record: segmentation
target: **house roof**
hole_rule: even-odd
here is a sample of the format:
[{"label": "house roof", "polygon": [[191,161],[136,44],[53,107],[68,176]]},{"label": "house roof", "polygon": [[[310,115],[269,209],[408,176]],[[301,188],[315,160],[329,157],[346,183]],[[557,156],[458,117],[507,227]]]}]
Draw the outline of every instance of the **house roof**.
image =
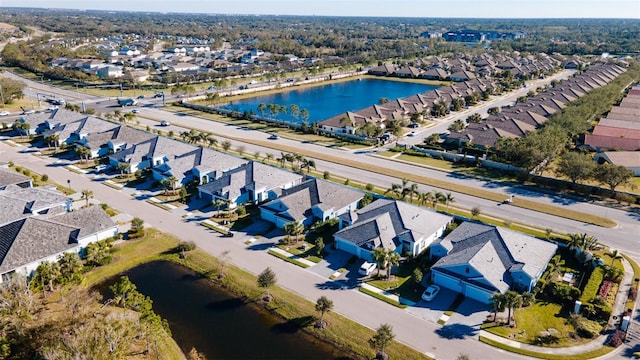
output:
[{"label": "house roof", "polygon": [[388,199],[378,199],[350,216],[354,222],[349,226],[336,233],[335,236],[354,243],[358,246],[370,249],[382,247],[392,250],[401,245],[403,240],[414,242],[432,235],[452,221],[452,217],[448,216],[404,202]]},{"label": "house roof", "polygon": [[56,126],[52,129],[44,132],[43,135],[46,136],[50,134],[58,134],[61,141],[68,139],[73,134],[90,134],[96,132],[101,132],[116,128],[118,125],[112,123],[95,117],[86,117],[84,118]]},{"label": "house roof", "polygon": [[47,219],[53,222],[74,227],[80,229],[72,235],[78,241],[86,237],[99,232],[116,227],[116,224],[100,206],[96,205],[93,205],[81,208],[73,211],[51,216]]},{"label": "house roof", "polygon": [[640,139],[640,130],[637,130],[629,128],[612,127],[608,126],[598,125],[593,129],[593,135],[602,136],[606,136],[622,138],[631,139]]},{"label": "house roof", "polygon": [[589,146],[595,149],[615,149],[629,151],[633,151],[640,150],[640,139],[624,138],[619,137],[615,136],[605,136],[599,135],[585,134],[585,139],[584,143]]},{"label": "house roof", "polygon": [[9,185],[15,185],[31,181],[31,178],[17,172],[11,169],[0,168],[0,189],[5,187]]},{"label": "house roof", "polygon": [[[346,186],[337,184],[324,180],[314,178],[288,189],[284,189],[280,198],[263,205],[267,209],[279,213],[279,215],[293,221],[303,221],[304,219],[312,216],[311,212],[313,207],[317,207],[323,211],[342,209],[363,197],[363,193]],[[282,204],[287,210],[282,211],[276,205]]]},{"label": "house roof", "polygon": [[0,192],[0,209],[3,209],[0,213],[0,225],[8,222],[53,208],[59,207],[62,210],[70,199],[56,190],[45,188],[47,187],[34,187],[22,188],[14,185],[10,185]]},{"label": "house roof", "polygon": [[640,121],[629,121],[612,118],[607,117],[599,121],[598,126],[612,127],[617,128],[622,128],[636,130],[640,130]]},{"label": "house roof", "polygon": [[609,151],[601,153],[613,164],[619,166],[630,167],[640,167],[640,151]]},{"label": "house roof", "polygon": [[544,271],[548,262],[556,251],[557,245],[507,229],[473,222],[464,222],[439,243],[444,247],[450,249],[447,255],[441,258],[433,265],[434,269],[445,269],[467,264],[473,266],[496,291],[505,292],[509,286],[510,277],[509,273],[514,270],[522,270],[532,278],[535,278]]},{"label": "house roof", "polygon": [[263,164],[259,162],[251,161],[240,166],[240,167],[227,171],[220,177],[206,184],[199,186],[199,189],[215,195],[217,197],[227,199],[234,199],[241,195],[242,190],[250,189],[258,192],[267,191],[280,188],[295,181],[301,180],[304,176],[272,166]]}]

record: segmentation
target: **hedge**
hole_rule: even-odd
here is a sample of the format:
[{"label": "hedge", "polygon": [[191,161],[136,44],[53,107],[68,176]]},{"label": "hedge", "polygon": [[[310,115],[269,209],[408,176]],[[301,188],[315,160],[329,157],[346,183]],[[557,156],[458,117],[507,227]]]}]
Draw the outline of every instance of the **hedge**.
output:
[{"label": "hedge", "polygon": [[582,295],[579,300],[583,303],[587,303],[597,295],[601,284],[604,278],[604,271],[602,267],[598,266],[593,270],[588,282],[585,286],[582,292]]}]

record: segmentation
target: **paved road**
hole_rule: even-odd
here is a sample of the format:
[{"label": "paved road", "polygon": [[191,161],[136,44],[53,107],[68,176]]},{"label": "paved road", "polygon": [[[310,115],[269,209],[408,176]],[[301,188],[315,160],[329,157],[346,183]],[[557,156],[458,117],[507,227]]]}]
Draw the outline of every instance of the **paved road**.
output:
[{"label": "paved road", "polygon": [[[533,201],[565,207],[569,209],[611,218],[620,225],[614,229],[609,229],[560,218],[512,206],[505,206],[486,200],[467,195],[454,193],[458,205],[468,208],[479,207],[483,213],[569,233],[579,233],[586,232],[597,237],[601,242],[623,251],[640,260],[640,214],[635,214],[587,203],[574,201],[556,196],[544,194],[508,184],[498,183],[460,177],[444,172],[365,155],[357,155],[352,152],[282,138],[276,141],[270,141],[265,133],[184,114],[170,112],[151,106],[141,108],[137,118],[141,125],[165,131],[173,131],[177,134],[187,129],[192,128],[211,133],[220,138],[243,139],[261,142],[261,146],[243,143],[239,140],[232,140],[233,146],[245,145],[247,155],[259,152],[263,155],[269,152],[279,156],[278,146],[284,145],[293,148],[299,148],[319,154],[316,161],[318,169],[385,188],[400,181],[397,176],[393,176],[394,171],[416,174],[452,183],[486,189],[504,194],[506,198],[513,194]],[[326,162],[319,158],[325,154],[345,159],[357,159],[363,163],[381,166],[390,169],[389,174],[377,174],[334,163]],[[554,79],[567,77],[569,72],[562,72],[552,77],[538,81],[527,88],[520,89],[516,93],[501,97],[496,103],[483,104],[477,109],[484,109],[505,102],[513,101],[531,88],[541,86]],[[161,120],[169,121],[172,125],[168,127],[158,127]],[[88,100],[97,98],[86,94],[74,93]],[[37,88],[43,84],[25,80],[31,86]],[[57,89],[44,84],[44,88],[53,92]],[[421,186],[421,191],[430,191],[431,187]],[[454,119],[450,118],[445,125]]]},{"label": "paved road", "polygon": [[230,250],[231,262],[239,267],[256,274],[269,266],[276,272],[279,285],[313,301],[324,294],[334,301],[336,312],[373,329],[386,322],[392,325],[397,336],[397,340],[423,352],[434,355],[439,359],[455,359],[459,353],[473,354],[476,358],[480,353],[482,358],[519,359],[523,357],[496,349],[478,342],[470,333],[460,338],[452,333],[442,333],[439,325],[425,321],[406,312],[349,288],[335,287],[329,279],[313,272],[276,259],[262,250],[252,250],[251,246],[246,246],[239,237],[223,238],[207,229],[174,215],[168,216],[168,212],[143,201],[137,200],[126,191],[115,190],[91,179],[89,175],[82,175],[71,172],[54,163],[54,159],[45,159],[19,152],[20,148],[15,148],[2,143],[0,147],[0,161],[12,161],[39,173],[46,173],[53,180],[63,184],[70,180],[71,187],[77,191],[88,189],[92,190],[96,199],[104,200],[116,208],[131,215],[144,219],[146,223],[188,241],[193,241],[202,249],[219,257],[223,251]]}]

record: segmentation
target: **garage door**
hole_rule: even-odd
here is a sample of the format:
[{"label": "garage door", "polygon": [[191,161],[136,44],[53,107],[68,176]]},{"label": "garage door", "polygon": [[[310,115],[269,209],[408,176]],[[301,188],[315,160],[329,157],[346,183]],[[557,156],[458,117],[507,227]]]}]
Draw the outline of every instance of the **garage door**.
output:
[{"label": "garage door", "polygon": [[357,245],[351,242],[345,241],[338,239],[336,239],[336,248],[338,249],[354,255],[358,256]]},{"label": "garage door", "polygon": [[434,270],[432,270],[433,277],[432,279],[434,283],[457,292],[462,292],[462,282],[458,279],[454,277],[444,274]]},{"label": "garage door", "polygon": [[485,290],[472,285],[466,284],[465,289],[464,295],[467,297],[487,304],[491,302],[489,300],[492,295],[492,293]]}]

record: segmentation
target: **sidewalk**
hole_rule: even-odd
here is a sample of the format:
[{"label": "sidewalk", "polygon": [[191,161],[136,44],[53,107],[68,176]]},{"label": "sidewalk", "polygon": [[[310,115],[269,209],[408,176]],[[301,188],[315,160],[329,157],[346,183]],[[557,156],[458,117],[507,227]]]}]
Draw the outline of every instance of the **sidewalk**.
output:
[{"label": "sidewalk", "polygon": [[[526,344],[512,340],[481,330],[478,335],[514,348],[522,349],[543,354],[564,355],[575,355],[594,351],[606,345],[609,335],[601,335],[588,343],[570,347],[550,348]],[[632,284],[634,275],[632,266],[625,258],[621,258],[625,271],[624,276],[620,284],[614,305],[613,306],[612,316],[605,330],[618,328],[621,322],[621,315],[624,311],[628,292]],[[624,346],[620,346],[604,356],[603,358],[611,356],[624,349]]]}]

